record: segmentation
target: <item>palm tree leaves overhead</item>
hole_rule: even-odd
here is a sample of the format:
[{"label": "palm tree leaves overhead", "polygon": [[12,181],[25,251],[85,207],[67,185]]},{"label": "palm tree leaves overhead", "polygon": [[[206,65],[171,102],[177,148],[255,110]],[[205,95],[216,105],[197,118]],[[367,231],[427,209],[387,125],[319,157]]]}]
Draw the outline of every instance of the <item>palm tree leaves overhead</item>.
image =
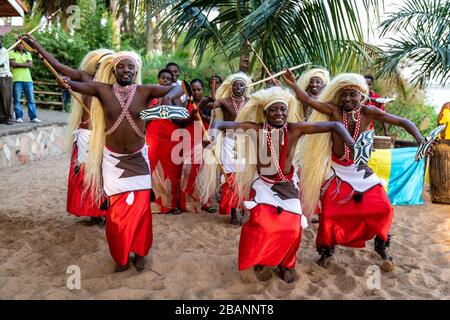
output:
[{"label": "palm tree leaves overhead", "polygon": [[391,37],[386,53],[379,58],[376,65],[380,74],[388,74],[396,72],[397,68],[403,61],[408,60],[412,61],[414,68],[412,77],[412,81],[423,87],[428,79],[435,79],[444,84],[450,80],[450,2],[445,0],[407,0],[403,5],[398,8],[399,12],[392,14],[381,25],[383,35],[394,33]]},{"label": "palm tree leaves overhead", "polygon": [[[222,52],[226,57],[233,58],[239,56],[244,46],[244,41],[238,32],[241,31],[249,38],[252,44],[269,67],[274,70],[290,65],[299,64],[307,61],[330,68],[332,73],[350,70],[358,60],[371,59],[370,50],[376,50],[376,48],[364,44],[362,31],[360,26],[358,0],[307,0],[303,1],[291,0],[211,0],[165,0],[160,9],[172,8],[162,23],[168,28],[170,37],[177,37],[186,32],[185,44],[194,42],[196,55],[201,60],[202,54],[207,48],[211,48],[217,53]],[[379,0],[365,0],[363,7],[368,9],[370,6],[378,8]],[[215,12],[220,12],[216,17],[207,19]]]},{"label": "palm tree leaves overhead", "polygon": [[396,5],[396,12],[392,14],[385,20],[381,23],[381,36],[386,35],[387,32],[392,31],[396,32],[400,30],[404,30],[415,25],[419,28],[427,28],[436,24],[441,24],[446,22],[448,24],[450,16],[450,3],[445,0],[408,0],[400,5]]}]

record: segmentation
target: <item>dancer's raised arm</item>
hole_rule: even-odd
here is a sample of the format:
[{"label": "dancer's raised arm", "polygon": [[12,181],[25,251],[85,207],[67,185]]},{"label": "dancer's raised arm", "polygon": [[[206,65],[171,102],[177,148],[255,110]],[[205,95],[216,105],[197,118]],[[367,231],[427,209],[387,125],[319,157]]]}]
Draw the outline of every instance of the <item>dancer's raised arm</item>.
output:
[{"label": "dancer's raised arm", "polygon": [[383,111],[375,107],[367,106],[366,105],[365,110],[366,114],[371,116],[376,120],[378,120],[384,123],[388,123],[397,126],[401,127],[410,134],[414,137],[419,144],[425,140],[425,139],[422,135],[419,130],[414,123],[409,120]]},{"label": "dancer's raised arm", "polygon": [[295,77],[291,70],[287,69],[285,74],[282,75],[288,85],[295,91],[296,97],[302,104],[307,105],[311,107],[321,113],[328,115],[332,115],[336,109],[331,105],[333,104],[328,103],[318,102],[317,100],[313,99],[302,89],[298,86],[296,82]]},{"label": "dancer's raised arm", "polygon": [[259,129],[262,127],[261,126],[255,123],[251,122],[244,122],[224,121],[216,121],[214,122],[213,122],[210,128],[211,129],[224,130],[231,129],[235,130],[239,129],[243,130],[254,129]]},{"label": "dancer's raised arm", "polygon": [[85,82],[92,80],[94,76],[84,71],[78,69],[74,69],[68,66],[63,64],[58,60],[44,48],[42,46],[35,38],[30,35],[24,35],[22,38],[28,45],[34,49],[45,58],[54,69],[61,74],[70,78],[75,81]]},{"label": "dancer's raised arm", "polygon": [[184,94],[181,85],[173,86],[148,85],[142,85],[137,89],[141,92],[146,96],[148,100],[155,98],[163,97],[162,104],[172,104],[172,101],[180,97]]},{"label": "dancer's raised arm", "polygon": [[293,123],[289,125],[295,130],[293,132],[297,133],[300,136],[306,134],[311,134],[324,133],[334,131],[342,137],[344,141],[349,147],[353,147],[355,143],[348,131],[342,123],[334,121],[327,122],[303,122]]}]

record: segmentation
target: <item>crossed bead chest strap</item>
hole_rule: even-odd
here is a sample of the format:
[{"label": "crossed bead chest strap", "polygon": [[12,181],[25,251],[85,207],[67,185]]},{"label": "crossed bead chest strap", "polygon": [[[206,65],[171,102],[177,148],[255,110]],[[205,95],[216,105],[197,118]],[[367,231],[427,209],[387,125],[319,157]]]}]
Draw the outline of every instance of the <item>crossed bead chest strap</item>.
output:
[{"label": "crossed bead chest strap", "polygon": [[[145,138],[145,134],[141,132],[141,131],[137,126],[129,112],[129,108],[134,97],[137,89],[137,84],[132,85],[123,87],[115,83],[113,86],[113,92],[122,110],[121,114],[111,128],[106,131],[107,136],[108,135],[114,132],[122,122],[125,117],[126,117],[132,128],[135,133],[141,138]],[[124,96],[128,96],[126,102]]]}]

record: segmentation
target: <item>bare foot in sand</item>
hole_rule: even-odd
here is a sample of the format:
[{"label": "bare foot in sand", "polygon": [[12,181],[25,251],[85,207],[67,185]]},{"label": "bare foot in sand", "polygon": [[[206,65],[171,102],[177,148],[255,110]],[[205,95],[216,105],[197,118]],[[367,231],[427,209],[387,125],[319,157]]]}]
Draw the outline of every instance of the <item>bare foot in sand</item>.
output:
[{"label": "bare foot in sand", "polygon": [[270,279],[271,279],[272,275],[272,270],[271,270],[267,267],[259,265],[253,267],[254,272],[256,276],[259,281],[266,281]]},{"label": "bare foot in sand", "polygon": [[330,266],[334,252],[334,247],[320,247],[322,248],[318,248],[318,251],[321,256],[316,262],[318,265],[324,268],[328,268]]},{"label": "bare foot in sand", "polygon": [[126,265],[122,266],[118,264],[117,263],[114,269],[115,274],[116,273],[125,271],[129,268],[129,264],[127,263]]},{"label": "bare foot in sand", "polygon": [[215,213],[217,212],[217,208],[213,206],[205,205],[203,205],[201,209],[209,213]]},{"label": "bare foot in sand", "polygon": [[384,260],[380,267],[383,271],[388,272],[389,272],[393,271],[395,266],[393,262],[393,261],[388,260]]},{"label": "bare foot in sand", "polygon": [[294,282],[295,278],[295,273],[294,269],[291,269],[279,266],[278,269],[279,275],[281,279],[287,283],[291,283]]},{"label": "bare foot in sand", "polygon": [[84,226],[92,226],[101,225],[103,222],[103,218],[101,217],[90,217],[90,220],[84,220],[79,223],[83,225]]},{"label": "bare foot in sand", "polygon": [[134,265],[137,271],[140,272],[144,270],[146,265],[145,257],[137,254],[136,253],[133,262]]},{"label": "bare foot in sand", "polygon": [[176,208],[174,209],[172,209],[168,212],[169,214],[178,215],[182,214],[182,211],[180,209]]},{"label": "bare foot in sand", "polygon": [[231,210],[231,218],[230,223],[235,227],[240,227],[241,225],[241,224],[237,216],[237,212],[235,208],[234,208],[232,209]]},{"label": "bare foot in sand", "polygon": [[330,266],[332,257],[329,257],[322,255],[316,262],[319,266],[326,269],[327,268]]},{"label": "bare foot in sand", "polygon": [[374,240],[374,247],[375,251],[379,254],[383,261],[381,265],[381,269],[386,272],[390,272],[393,271],[394,267],[393,259],[391,255],[390,256],[389,246],[390,248],[391,235],[388,235],[388,237],[387,241],[383,241],[380,237],[376,236]]}]

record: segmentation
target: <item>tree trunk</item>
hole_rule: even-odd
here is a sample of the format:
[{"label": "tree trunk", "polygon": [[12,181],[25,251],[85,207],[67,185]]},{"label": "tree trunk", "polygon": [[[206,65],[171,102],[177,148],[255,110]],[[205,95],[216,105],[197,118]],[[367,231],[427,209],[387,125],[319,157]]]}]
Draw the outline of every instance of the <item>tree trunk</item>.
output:
[{"label": "tree trunk", "polygon": [[121,27],[122,27],[121,29],[123,33],[129,33],[130,31],[130,17],[129,5],[130,7],[129,1],[126,1],[126,5],[124,6],[122,6],[122,11],[121,9],[119,14],[120,14],[122,18],[122,22],[123,22]]},{"label": "tree trunk", "polygon": [[154,28],[152,19],[151,8],[150,6],[147,6],[146,11],[146,49],[147,55],[154,52],[155,50]]},{"label": "tree trunk", "polygon": [[119,6],[119,0],[111,0],[110,3],[110,9],[112,21],[112,44],[114,49],[118,51],[119,49],[120,51],[121,41],[121,36],[120,29],[122,21],[122,17],[120,16],[118,12]]},{"label": "tree trunk", "polygon": [[[162,52],[163,51],[162,40],[163,35],[162,31],[160,27],[158,27],[156,35],[156,49],[158,52]],[[161,21],[161,17],[159,12],[155,17],[156,17],[156,25],[158,26]]]},{"label": "tree trunk", "polygon": [[129,27],[129,31],[132,33],[136,32],[135,31],[136,15],[135,1],[133,0],[131,1],[129,1],[129,8],[128,12],[129,22],[128,21]]},{"label": "tree trunk", "polygon": [[244,43],[243,47],[241,49],[240,61],[239,66],[239,71],[241,71],[245,73],[248,73],[250,64],[250,48],[247,43]]}]

